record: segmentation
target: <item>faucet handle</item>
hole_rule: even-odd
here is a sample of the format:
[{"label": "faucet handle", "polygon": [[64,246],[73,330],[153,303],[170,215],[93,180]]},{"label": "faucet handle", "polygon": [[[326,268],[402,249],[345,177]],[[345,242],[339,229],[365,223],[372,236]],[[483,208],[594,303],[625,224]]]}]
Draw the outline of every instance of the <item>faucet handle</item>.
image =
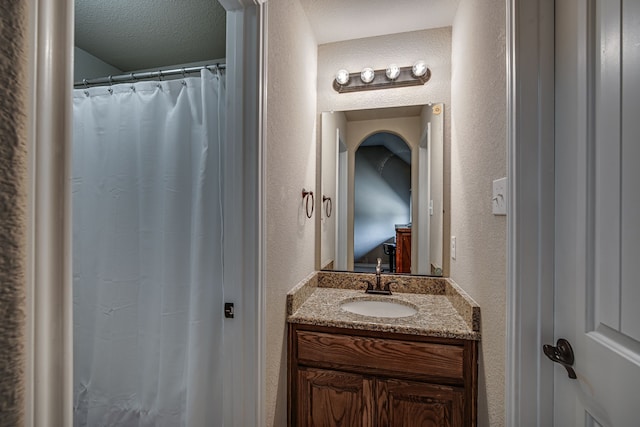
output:
[{"label": "faucet handle", "polygon": [[389,281],[385,283],[383,289],[384,292],[388,292],[388,295],[391,295],[391,292],[390,285],[395,284],[397,285],[399,283],[396,281]]},{"label": "faucet handle", "polygon": [[365,284],[367,285],[366,292],[372,291],[374,289],[373,284],[371,281],[365,279],[361,279],[360,282]]}]

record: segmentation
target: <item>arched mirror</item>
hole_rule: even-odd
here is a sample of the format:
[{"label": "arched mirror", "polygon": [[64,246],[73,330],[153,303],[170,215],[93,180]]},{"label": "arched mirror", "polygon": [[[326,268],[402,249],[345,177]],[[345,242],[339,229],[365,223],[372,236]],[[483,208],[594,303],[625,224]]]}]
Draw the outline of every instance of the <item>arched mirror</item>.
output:
[{"label": "arched mirror", "polygon": [[411,148],[403,138],[390,132],[379,131],[365,138],[355,152],[354,179],[354,271],[374,272],[377,259],[382,259],[383,267],[386,271],[394,272],[397,270],[395,257],[396,253],[396,229],[408,228],[411,224]]}]

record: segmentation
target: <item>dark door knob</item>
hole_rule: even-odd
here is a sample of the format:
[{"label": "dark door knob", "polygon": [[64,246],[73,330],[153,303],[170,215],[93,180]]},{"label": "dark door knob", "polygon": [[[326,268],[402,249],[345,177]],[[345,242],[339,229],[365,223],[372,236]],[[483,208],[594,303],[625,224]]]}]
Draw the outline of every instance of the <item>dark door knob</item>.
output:
[{"label": "dark door knob", "polygon": [[549,359],[564,366],[567,371],[569,378],[573,379],[577,378],[575,371],[572,367],[574,363],[574,354],[571,345],[566,339],[561,338],[557,340],[556,347],[548,344],[543,345],[543,352]]}]

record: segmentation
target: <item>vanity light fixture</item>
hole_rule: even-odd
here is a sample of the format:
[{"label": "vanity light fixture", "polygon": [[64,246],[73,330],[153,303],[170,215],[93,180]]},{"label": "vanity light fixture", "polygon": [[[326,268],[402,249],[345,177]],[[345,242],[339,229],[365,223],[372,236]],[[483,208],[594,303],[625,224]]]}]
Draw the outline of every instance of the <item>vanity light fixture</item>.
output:
[{"label": "vanity light fixture", "polygon": [[335,81],[340,85],[345,85],[349,83],[350,77],[349,72],[345,69],[340,69],[336,74]]},{"label": "vanity light fixture", "polygon": [[428,69],[425,63],[425,62],[420,60],[420,61],[415,62],[412,67],[412,74],[416,77],[421,77],[425,75],[426,74]]},{"label": "vanity light fixture", "polygon": [[387,78],[392,81],[397,79],[399,77],[400,73],[400,68],[395,64],[390,64],[387,68],[385,73]]},{"label": "vanity light fixture", "polygon": [[368,67],[363,69],[359,72],[350,73],[344,69],[340,69],[336,74],[333,83],[333,88],[339,93],[351,92],[367,90],[423,85],[431,78],[431,72],[424,61],[417,61],[413,66],[399,67],[395,64],[391,64],[385,69],[381,69],[375,70]]},{"label": "vanity light fixture", "polygon": [[375,72],[372,68],[368,67],[366,67],[361,71],[360,78],[362,82],[366,84],[370,83],[374,80],[375,76]]}]

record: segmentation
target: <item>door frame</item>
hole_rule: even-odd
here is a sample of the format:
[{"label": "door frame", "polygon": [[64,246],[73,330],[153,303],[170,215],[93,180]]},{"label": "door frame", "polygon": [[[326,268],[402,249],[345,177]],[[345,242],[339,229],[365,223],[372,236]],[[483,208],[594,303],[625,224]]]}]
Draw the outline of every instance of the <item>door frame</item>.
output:
[{"label": "door frame", "polygon": [[[28,265],[25,315],[27,323],[25,380],[25,426],[73,426],[73,371],[70,149],[72,134],[72,93],[73,85],[74,1],[34,0],[29,7],[29,48],[27,64],[29,73],[28,128],[29,172],[27,259]],[[223,154],[226,166],[225,179],[230,189],[225,196],[226,235],[235,237],[225,241],[225,282],[235,284],[225,291],[225,298],[236,303],[237,318],[225,324],[225,335],[244,337],[240,342],[224,346],[229,365],[225,368],[225,382],[232,378],[224,403],[230,410],[225,416],[225,426],[264,425],[265,366],[264,295],[265,273],[264,181],[265,169],[263,118],[266,74],[264,64],[266,14],[264,0],[219,0],[227,12],[227,70],[227,100],[234,99],[234,104],[227,104],[227,131],[229,139],[242,142],[230,146]],[[243,396],[233,400],[230,396]]]},{"label": "door frame", "polygon": [[553,426],[553,364],[543,359],[542,344],[553,342],[554,268],[554,21],[554,0],[506,0],[507,20],[507,152],[508,156],[507,277],[506,367],[505,378],[505,424],[509,426],[525,425],[538,426]]}]

